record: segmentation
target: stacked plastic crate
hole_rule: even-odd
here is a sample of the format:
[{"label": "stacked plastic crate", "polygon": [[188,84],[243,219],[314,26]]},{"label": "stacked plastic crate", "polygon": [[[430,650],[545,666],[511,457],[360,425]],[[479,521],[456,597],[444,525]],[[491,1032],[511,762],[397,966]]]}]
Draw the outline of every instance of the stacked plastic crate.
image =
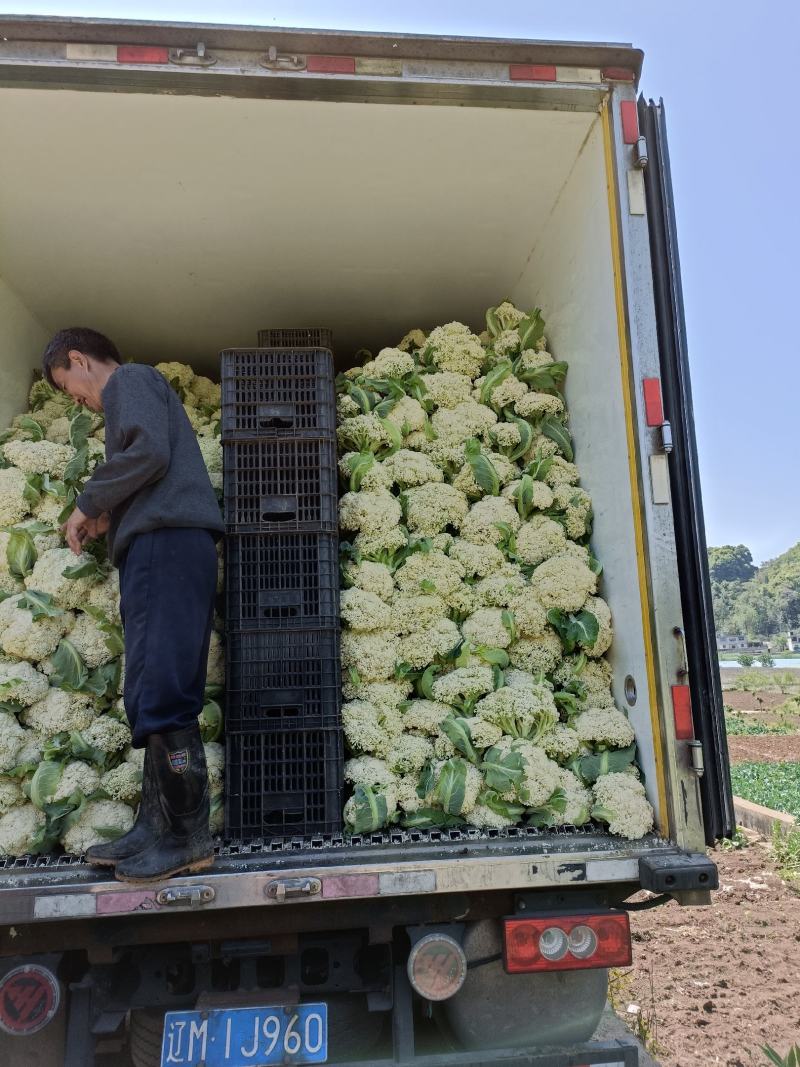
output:
[{"label": "stacked plastic crate", "polygon": [[332,832],[341,828],[343,758],[339,707],[340,681],[338,625],[337,468],[334,372],[329,332],[309,331],[261,331],[258,349],[225,350],[221,355],[224,506],[226,529],[227,708],[226,713],[226,833],[246,839]]}]

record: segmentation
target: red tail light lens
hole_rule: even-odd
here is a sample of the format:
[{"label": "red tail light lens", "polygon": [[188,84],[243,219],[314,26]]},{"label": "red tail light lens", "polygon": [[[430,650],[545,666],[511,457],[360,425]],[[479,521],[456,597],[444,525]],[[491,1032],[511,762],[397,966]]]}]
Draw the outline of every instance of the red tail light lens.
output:
[{"label": "red tail light lens", "polygon": [[596,915],[550,916],[534,918],[509,918],[504,920],[504,967],[508,974],[542,971],[599,968],[628,965],[632,962],[629,918],[626,912],[606,912]]}]

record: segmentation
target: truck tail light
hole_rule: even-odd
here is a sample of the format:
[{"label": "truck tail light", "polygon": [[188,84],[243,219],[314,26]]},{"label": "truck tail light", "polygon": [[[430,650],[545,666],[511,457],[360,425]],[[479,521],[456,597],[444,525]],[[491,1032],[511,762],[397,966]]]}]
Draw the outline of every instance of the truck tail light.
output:
[{"label": "truck tail light", "polygon": [[629,919],[626,912],[606,912],[595,915],[550,916],[534,918],[508,918],[504,920],[504,967],[508,974],[558,970],[601,968],[630,965],[632,958]]},{"label": "truck tail light", "polygon": [[443,933],[433,933],[423,937],[412,947],[407,966],[407,971],[410,983],[418,994],[430,1001],[443,1001],[455,995],[463,985],[467,971],[466,957],[460,944],[452,937]]}]

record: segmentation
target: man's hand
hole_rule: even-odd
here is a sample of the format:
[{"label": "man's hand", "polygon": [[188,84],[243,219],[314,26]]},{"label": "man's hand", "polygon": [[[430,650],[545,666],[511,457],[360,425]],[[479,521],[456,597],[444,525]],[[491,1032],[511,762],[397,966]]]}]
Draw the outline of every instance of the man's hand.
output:
[{"label": "man's hand", "polygon": [[75,555],[80,555],[85,542],[94,539],[106,533],[110,524],[110,518],[108,513],[103,513],[96,518],[91,518],[84,514],[79,508],[75,507],[67,522],[63,524],[61,528],[69,547]]}]

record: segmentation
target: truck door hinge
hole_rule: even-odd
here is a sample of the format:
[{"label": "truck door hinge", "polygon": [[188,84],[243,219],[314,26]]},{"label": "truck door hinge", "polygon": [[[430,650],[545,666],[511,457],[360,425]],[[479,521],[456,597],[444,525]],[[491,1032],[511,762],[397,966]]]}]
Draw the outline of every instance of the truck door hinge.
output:
[{"label": "truck door hinge", "polygon": [[180,48],[172,50],[169,55],[169,62],[177,65],[208,67],[217,63],[217,58],[207,51],[204,42],[199,42],[195,49],[188,49]]},{"label": "truck door hinge", "polygon": [[277,879],[269,882],[265,890],[265,895],[269,898],[281,902],[291,899],[316,896],[321,892],[322,886],[320,879],[315,877],[297,878]]},{"label": "truck door hinge", "polygon": [[156,902],[162,906],[187,906],[193,909],[209,903],[215,899],[215,891],[211,886],[203,885],[199,886],[173,886],[160,890],[156,895]]},{"label": "truck door hinge", "polygon": [[258,61],[260,65],[270,70],[278,70],[299,71],[306,69],[306,57],[301,55],[288,53],[279,53],[275,46],[270,46],[266,54],[260,57]]}]

